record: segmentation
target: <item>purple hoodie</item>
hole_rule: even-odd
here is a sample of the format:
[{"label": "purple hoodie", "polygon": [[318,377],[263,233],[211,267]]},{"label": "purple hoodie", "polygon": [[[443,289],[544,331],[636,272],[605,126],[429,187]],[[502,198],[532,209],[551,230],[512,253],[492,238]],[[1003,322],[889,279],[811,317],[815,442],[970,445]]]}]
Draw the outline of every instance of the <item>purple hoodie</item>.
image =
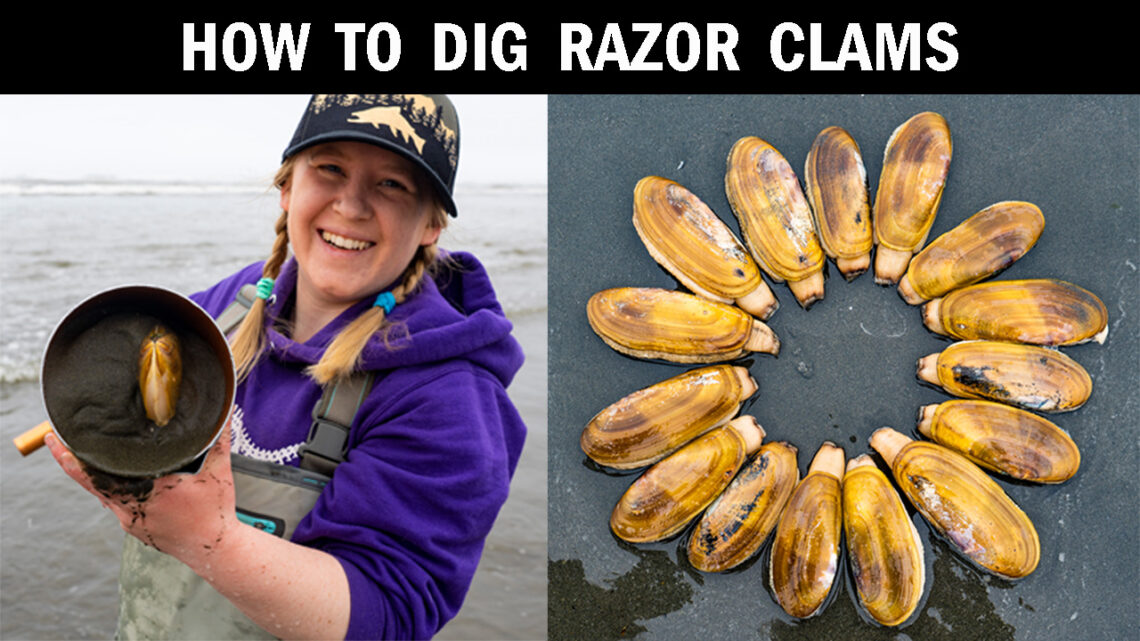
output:
[{"label": "purple hoodie", "polygon": [[[388,315],[391,321],[406,326],[408,336],[393,332],[392,350],[375,338],[364,351],[362,368],[378,371],[374,387],[356,415],[349,439],[350,451],[308,516],[299,523],[292,541],[329,552],[343,564],[352,594],[348,639],[429,638],[456,614],[469,587],[490,528],[507,495],[525,437],[525,427],[505,390],[524,360],[482,265],[470,253],[450,253],[458,268],[445,270]],[[266,317],[269,349],[236,391],[233,431],[234,453],[297,466],[297,448],[307,437],[313,408],[322,391],[302,370],[317,361],[336,332],[371,305],[371,299],[357,303],[301,345],[274,329],[269,319],[290,305],[298,274],[294,259],[283,265]],[[192,298],[215,317],[230,303],[242,285],[259,281],[263,264],[257,262]]]}]

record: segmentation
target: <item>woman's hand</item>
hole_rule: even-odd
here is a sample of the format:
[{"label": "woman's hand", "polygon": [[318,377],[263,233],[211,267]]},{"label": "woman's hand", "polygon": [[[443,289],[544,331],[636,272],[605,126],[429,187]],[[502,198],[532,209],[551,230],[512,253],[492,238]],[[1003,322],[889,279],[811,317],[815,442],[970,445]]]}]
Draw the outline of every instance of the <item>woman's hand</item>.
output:
[{"label": "woman's hand", "polygon": [[235,509],[233,482],[230,464],[230,428],[228,422],[221,436],[207,454],[202,470],[195,474],[176,473],[155,479],[150,494],[140,499],[130,495],[111,494],[97,487],[80,462],[52,433],[44,441],[65,473],[100,500],[118,519],[123,530],[147,544],[171,555],[193,567],[215,549],[227,532],[238,525]]},{"label": "woman's hand", "polygon": [[174,474],[155,479],[152,492],[144,498],[108,494],[97,489],[77,458],[51,433],[44,440],[63,470],[113,512],[126,532],[184,562],[261,627],[282,639],[343,638],[348,626],[351,602],[347,577],[340,562],[325,552],[290,542],[241,523],[236,516],[233,481],[230,463],[230,428],[228,423],[217,443],[210,450],[201,470],[196,474]]}]

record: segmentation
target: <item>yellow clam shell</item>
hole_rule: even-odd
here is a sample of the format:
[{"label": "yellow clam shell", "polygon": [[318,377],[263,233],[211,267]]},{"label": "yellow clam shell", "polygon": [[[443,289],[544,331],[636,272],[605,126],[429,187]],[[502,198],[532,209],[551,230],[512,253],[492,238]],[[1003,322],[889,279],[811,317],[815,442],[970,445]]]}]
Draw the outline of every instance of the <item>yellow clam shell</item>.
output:
[{"label": "yellow clam shell", "polygon": [[583,450],[594,462],[616,469],[632,469],[655,462],[704,432],[727,422],[736,415],[742,402],[756,391],[757,386],[746,368],[723,364],[694,369],[623,397],[594,416],[584,429],[580,441]]},{"label": "yellow clam shell", "polygon": [[761,277],[758,266],[746,248],[708,206],[689,190],[674,181],[656,176],[648,176],[639,181],[634,190],[633,221],[635,228],[650,254],[685,286],[695,293],[719,302],[736,304],[758,318],[768,319],[778,306],[778,301]]},{"label": "yellow clam shell", "polygon": [[1080,465],[1080,453],[1078,447],[1067,433],[1047,419],[1031,412],[995,402],[982,400],[951,400],[939,404],[922,406],[916,428],[923,435],[964,455],[978,465],[1020,480],[1041,483],[1061,483],[1075,475]]},{"label": "yellow clam shell", "polygon": [[1092,391],[1092,379],[1080,364],[1057,350],[1033,345],[983,340],[953,342],[941,352],[919,358],[917,375],[920,380],[939,386],[948,393],[957,397],[988,399],[1027,409],[1048,412],[1061,412],[1075,410],[1086,402]]},{"label": "yellow clam shell", "polygon": [[725,179],[726,195],[739,223],[745,242],[763,270],[777,282],[787,282],[800,305],[806,308],[824,296],[823,268],[824,255],[815,231],[810,208],[794,172],[784,156],[769,143],[757,137],[751,136],[739,139],[730,150]]},{"label": "yellow clam shell", "polygon": [[712,502],[731,481],[750,453],[759,449],[764,432],[751,416],[741,416],[727,424],[709,431],[652,466],[631,485],[619,500],[611,514],[610,525],[614,534],[625,541],[639,543],[661,540],[676,534]]},{"label": "yellow clam shell", "polygon": [[771,442],[763,445],[753,459],[741,470],[728,487],[705,512],[691,534],[687,546],[689,562],[697,569],[706,572],[720,572],[736,567],[756,554],[772,532],[793,490],[799,482],[796,447],[786,442]]},{"label": "yellow clam shell", "polygon": [[182,375],[181,349],[179,339],[168,327],[158,324],[147,335],[140,346],[138,384],[146,416],[158,427],[166,426],[174,416],[179,397]]},{"label": "yellow clam shell", "polygon": [[944,295],[953,290],[976,282],[1002,271],[1030,250],[1036,243],[1044,228],[1044,218],[1039,208],[1031,203],[1020,201],[1006,201],[991,205],[967,219],[954,228],[938,237],[913,257],[898,287],[901,296],[910,304],[915,304]]},{"label": "yellow clam shell", "polygon": [[769,327],[737,307],[709,300],[692,294],[655,288],[626,287],[609,289],[594,294],[587,303],[587,317],[592,328],[601,339],[616,350],[636,358],[659,359],[683,363],[707,363],[729,361],[751,352],[779,353],[779,340]]},{"label": "yellow clam shell", "polygon": [[933,332],[959,339],[982,339],[1008,341],[1050,346],[1071,345],[1092,340],[1102,344],[1108,332],[1108,314],[1104,303],[1092,293],[1074,284],[1054,279],[1025,279],[980,283],[962,288],[927,303],[923,309],[923,322]]},{"label": "yellow clam shell", "polygon": [[912,256],[924,243],[935,218],[947,177],[952,151],[950,132],[946,119],[935,112],[923,112],[912,117],[895,129],[888,141],[875,199],[872,218],[876,246],[875,281],[880,284],[895,284],[904,273]]},{"label": "yellow clam shell", "polygon": [[835,261],[839,271],[849,282],[870,268],[870,256],[873,245],[871,213],[866,174],[859,147],[850,134],[841,127],[830,126],[819,133],[810,149],[805,163],[804,176],[805,191],[810,203],[818,237],[824,252]]},{"label": "yellow clam shell", "polygon": [[1021,578],[1033,572],[1040,560],[1040,544],[1035,528],[1028,517],[988,475],[965,457],[936,443],[912,440],[891,428],[881,428],[871,436],[871,445],[890,465],[895,480],[902,492],[932,526],[963,555],[984,570],[1009,579]]},{"label": "yellow clam shell", "polygon": [[826,442],[819,448],[806,475],[796,488],[786,506],[778,524],[770,555],[769,576],[771,586],[777,601],[787,614],[798,618],[807,618],[818,614],[826,604],[837,577],[841,552],[842,522],[842,479],[844,472],[845,453],[834,443]]},{"label": "yellow clam shell", "polygon": [[874,620],[885,626],[897,626],[909,619],[920,603],[925,585],[925,571],[922,541],[897,492],[889,480],[872,461],[869,455],[863,454],[849,461],[843,481],[843,514],[846,548],[859,603]]}]

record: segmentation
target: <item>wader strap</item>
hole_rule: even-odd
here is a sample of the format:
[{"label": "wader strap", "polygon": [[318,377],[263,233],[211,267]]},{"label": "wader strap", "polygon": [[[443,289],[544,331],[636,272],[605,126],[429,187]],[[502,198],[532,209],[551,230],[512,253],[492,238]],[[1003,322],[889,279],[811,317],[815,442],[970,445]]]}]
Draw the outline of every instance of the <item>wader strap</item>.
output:
[{"label": "wader strap", "polygon": [[336,466],[344,461],[347,453],[349,432],[355,415],[370,391],[374,380],[374,372],[359,372],[342,381],[325,387],[321,398],[314,407],[312,415],[313,420],[307,440],[299,450],[300,461],[299,466],[303,469],[314,471],[331,477]]},{"label": "wader strap", "polygon": [[251,307],[256,295],[256,286],[252,284],[246,284],[240,289],[235,298],[219,315],[216,322],[222,331],[223,335],[227,335],[239,325]]},{"label": "wader strap", "polygon": [[[345,459],[349,432],[355,415],[371,388],[374,380],[374,372],[360,372],[339,383],[324,387],[322,396],[312,411],[313,420],[307,440],[300,449],[300,468],[331,477],[336,466]],[[234,300],[219,315],[216,322],[226,336],[240,324],[251,307],[257,291],[255,284],[247,284],[241,287]]]}]

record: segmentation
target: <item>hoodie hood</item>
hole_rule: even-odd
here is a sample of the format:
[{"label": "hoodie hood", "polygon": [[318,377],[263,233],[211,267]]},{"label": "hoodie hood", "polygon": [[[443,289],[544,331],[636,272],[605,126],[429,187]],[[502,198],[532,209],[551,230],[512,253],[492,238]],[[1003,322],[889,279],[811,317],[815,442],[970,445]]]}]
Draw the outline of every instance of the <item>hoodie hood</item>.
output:
[{"label": "hoodie hood", "polygon": [[[497,300],[487,273],[477,258],[466,252],[441,253],[444,258],[438,271],[433,277],[424,279],[419,290],[395,307],[387,317],[391,327],[387,345],[379,334],[372,338],[362,353],[361,368],[368,370],[384,370],[458,359],[466,359],[495,374],[506,387],[523,362],[523,350],[510,334],[512,326]],[[306,366],[317,363],[339,331],[372,305],[372,299],[363,300],[346,310],[304,343],[298,343],[274,328],[275,321],[290,306],[297,282],[297,262],[292,258],[284,265],[274,288],[274,297],[267,313],[267,335],[271,357],[284,362]]]}]

